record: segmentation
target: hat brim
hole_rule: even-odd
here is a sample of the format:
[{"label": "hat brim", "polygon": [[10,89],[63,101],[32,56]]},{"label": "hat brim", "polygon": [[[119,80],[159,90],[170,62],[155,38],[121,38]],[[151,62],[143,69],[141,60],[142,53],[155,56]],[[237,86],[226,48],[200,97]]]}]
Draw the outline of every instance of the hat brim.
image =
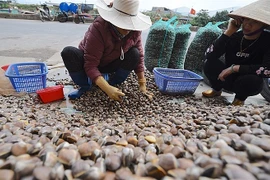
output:
[{"label": "hat brim", "polygon": [[130,30],[134,30],[139,31],[144,30],[149,28],[152,24],[150,17],[138,12],[137,16],[129,16],[117,11],[113,8],[108,7],[102,0],[98,0],[96,3],[97,8],[99,13],[102,18],[116,26],[123,29]]},{"label": "hat brim", "polygon": [[238,9],[228,14],[228,16],[235,19],[241,18],[248,18],[261,22],[265,24],[270,25],[270,5],[269,0],[260,0]]}]

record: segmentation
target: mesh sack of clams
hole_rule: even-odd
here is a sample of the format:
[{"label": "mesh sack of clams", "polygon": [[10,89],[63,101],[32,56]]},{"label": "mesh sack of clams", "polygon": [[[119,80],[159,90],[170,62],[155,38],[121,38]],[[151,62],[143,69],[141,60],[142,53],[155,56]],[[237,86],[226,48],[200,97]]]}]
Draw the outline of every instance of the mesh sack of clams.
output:
[{"label": "mesh sack of clams", "polygon": [[175,39],[171,56],[168,68],[179,69],[184,69],[184,63],[187,51],[189,38],[190,38],[191,32],[190,28],[191,24],[183,24],[175,28],[175,31],[176,35]]},{"label": "mesh sack of clams", "polygon": [[203,62],[205,58],[205,52],[206,50],[213,42],[215,40],[222,34],[222,31],[218,26],[224,22],[218,22],[214,24],[210,21],[206,26],[199,28],[193,40],[188,48],[185,61],[184,66],[185,69],[193,71],[201,75],[202,73]]},{"label": "mesh sack of clams", "polygon": [[175,27],[173,26],[177,25],[172,23],[176,20],[176,16],[167,21],[163,21],[162,19],[159,20],[151,26],[149,33],[146,40],[145,49],[145,64],[146,68],[150,71],[152,71],[154,67],[168,67],[175,39]]}]

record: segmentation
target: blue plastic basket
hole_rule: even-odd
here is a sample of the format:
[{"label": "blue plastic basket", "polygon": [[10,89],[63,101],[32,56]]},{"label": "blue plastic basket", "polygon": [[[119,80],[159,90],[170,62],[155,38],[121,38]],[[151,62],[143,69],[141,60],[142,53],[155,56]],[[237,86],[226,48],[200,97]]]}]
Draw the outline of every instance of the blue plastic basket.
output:
[{"label": "blue plastic basket", "polygon": [[161,68],[156,68],[153,69],[153,70],[155,82],[160,92],[166,94],[184,94],[182,95],[189,94],[193,94],[196,90],[199,84],[203,79],[201,76],[191,71],[182,69]]},{"label": "blue plastic basket", "polygon": [[9,65],[8,69],[6,70],[5,74],[9,79],[14,88],[17,92],[36,92],[36,90],[42,89],[46,87],[46,76],[48,72],[48,69],[45,63],[37,62],[28,62],[24,63],[17,63]]}]

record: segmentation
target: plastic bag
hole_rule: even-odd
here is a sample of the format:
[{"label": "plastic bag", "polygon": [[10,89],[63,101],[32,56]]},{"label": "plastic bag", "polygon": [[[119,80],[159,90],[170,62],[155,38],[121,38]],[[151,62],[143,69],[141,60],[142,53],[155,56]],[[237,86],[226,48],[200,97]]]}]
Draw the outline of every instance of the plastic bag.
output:
[{"label": "plastic bag", "polygon": [[191,31],[190,28],[191,24],[184,24],[175,28],[175,32],[176,34],[172,52],[168,68],[180,69],[184,69],[184,63],[187,51],[188,46],[188,42],[191,35]]},{"label": "plastic bag", "polygon": [[185,61],[184,66],[185,69],[193,71],[198,74],[202,75],[203,62],[205,59],[205,52],[206,50],[213,42],[215,40],[222,34],[222,30],[217,26],[225,22],[218,22],[214,24],[211,23],[213,22],[209,22],[206,26],[199,28],[194,38],[189,47],[187,52]]},{"label": "plastic bag", "polygon": [[146,40],[145,49],[145,64],[146,68],[150,71],[152,71],[154,67],[168,67],[168,65],[170,60],[174,42],[175,40],[175,30],[174,26],[177,24],[171,24],[176,20],[176,16],[167,21],[163,21],[162,19],[153,24],[150,29],[149,33]]}]

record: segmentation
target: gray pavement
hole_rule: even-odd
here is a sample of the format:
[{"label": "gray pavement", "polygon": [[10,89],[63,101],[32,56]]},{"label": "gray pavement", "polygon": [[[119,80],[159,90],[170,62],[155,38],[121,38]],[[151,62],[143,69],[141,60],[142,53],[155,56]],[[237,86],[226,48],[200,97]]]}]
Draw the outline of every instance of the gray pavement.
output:
[{"label": "gray pavement", "polygon": [[[65,41],[65,39],[61,35],[61,31],[58,35],[58,39],[60,35],[61,40],[66,42],[57,43],[60,41],[53,41],[53,38],[50,39],[50,41],[54,42],[54,46],[46,49],[47,54],[53,54],[43,60],[48,66],[49,70],[48,77],[53,78],[57,77],[56,74],[61,74],[63,75],[58,77],[63,78],[69,78],[61,58],[60,53],[63,47],[67,45],[77,46],[84,34],[83,32],[88,28],[89,24],[80,24],[75,26],[81,28],[80,32],[82,33],[80,35],[76,34],[76,38],[74,41],[74,37],[69,39],[69,41]],[[27,57],[19,56],[14,57],[10,54],[0,53],[0,66],[8,64],[16,63],[21,62],[38,61],[40,60],[34,57],[25,56]],[[245,104],[262,105],[269,103],[260,95],[249,97],[245,103]],[[30,30],[34,33],[34,38],[37,38],[37,41],[38,42],[34,42],[34,45],[30,43],[28,44],[23,44],[27,49],[22,49],[22,52],[25,51],[29,53],[33,53],[29,47],[30,45],[34,47],[38,45],[42,47],[43,46],[37,43],[41,41],[38,37],[42,37],[41,40],[45,42],[46,38],[46,35],[42,36],[42,35],[36,34],[34,30]],[[196,96],[201,96],[201,92],[210,88],[210,87],[203,82],[201,82],[197,89],[195,93]],[[235,94],[231,94],[223,92],[222,94],[230,103],[233,99]],[[1,43],[0,52],[13,51],[3,46],[5,44]],[[65,95],[67,95],[70,91],[74,91],[72,87],[68,86],[64,88]],[[147,37],[148,31],[143,31],[143,43],[144,45]],[[22,35],[16,36],[17,40],[22,36],[25,37],[21,40],[24,40],[30,38],[31,34],[26,37]],[[74,28],[74,24],[64,24],[65,29],[70,27]],[[14,31],[12,36],[11,34],[4,35],[0,33],[1,36],[14,37]],[[194,31],[191,36],[190,43],[195,35]],[[50,25],[58,26],[60,25],[50,24]],[[60,24],[61,28],[63,28],[63,24]],[[2,40],[6,37],[0,37]],[[32,51],[36,51],[34,48]],[[31,22],[26,21],[30,24]],[[40,23],[39,21],[35,23]],[[67,39],[70,37],[66,37]]]}]

